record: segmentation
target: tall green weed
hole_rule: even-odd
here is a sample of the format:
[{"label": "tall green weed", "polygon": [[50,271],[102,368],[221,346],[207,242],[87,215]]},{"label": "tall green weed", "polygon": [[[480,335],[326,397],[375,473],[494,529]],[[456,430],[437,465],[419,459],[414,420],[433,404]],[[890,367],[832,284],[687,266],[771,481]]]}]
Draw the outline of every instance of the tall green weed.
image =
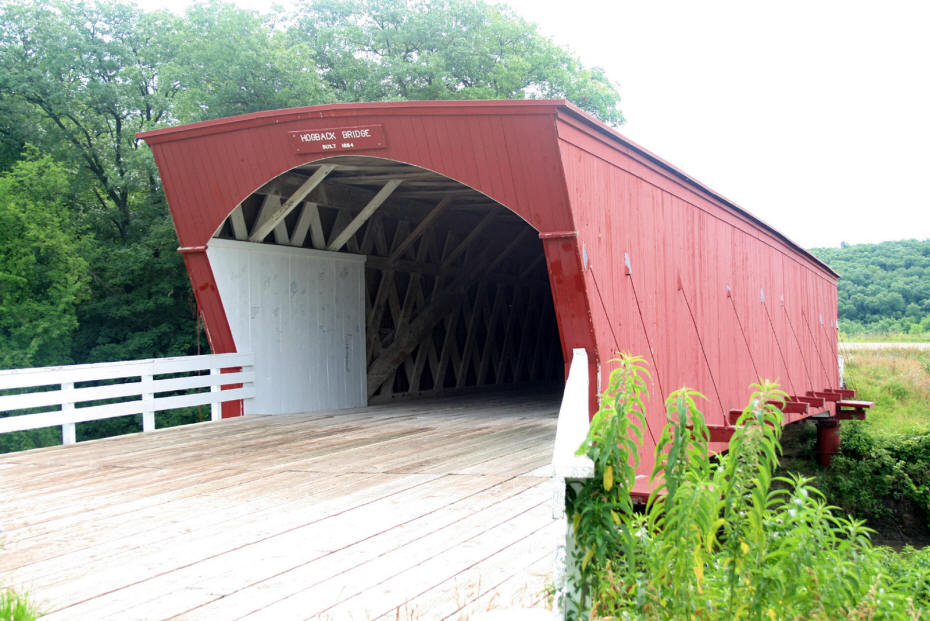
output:
[{"label": "tall green weed", "polygon": [[772,384],[758,385],[740,419],[726,455],[711,455],[708,450],[709,432],[695,401],[701,395],[683,388],[667,399],[667,422],[657,444],[652,492],[643,511],[636,509],[629,498],[636,478],[636,457],[644,429],[645,371],[642,358],[621,357],[579,453],[587,454],[595,463],[595,476],[566,498],[575,536],[575,561],[579,574],[572,601],[564,602],[569,618],[680,619],[915,619],[930,614],[930,549],[899,554],[872,547],[864,522],[838,516],[806,477],[775,477],[780,452],[781,412],[768,403],[785,395]]},{"label": "tall green weed", "polygon": [[10,589],[6,589],[0,588],[0,621],[32,621],[37,618],[37,613],[34,607],[26,597]]}]

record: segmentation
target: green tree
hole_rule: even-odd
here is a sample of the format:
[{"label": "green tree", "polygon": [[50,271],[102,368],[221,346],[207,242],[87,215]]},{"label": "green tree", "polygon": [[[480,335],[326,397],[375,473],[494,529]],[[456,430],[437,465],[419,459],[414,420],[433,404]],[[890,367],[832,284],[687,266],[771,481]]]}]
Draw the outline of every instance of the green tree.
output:
[{"label": "green tree", "polygon": [[174,117],[184,122],[190,122],[265,110],[317,104],[333,100],[332,96],[324,91],[324,86],[307,45],[298,38],[288,36],[276,13],[261,14],[241,9],[226,3],[213,1],[190,7],[173,35],[172,56],[160,69],[160,82],[171,84]]},{"label": "green tree", "polygon": [[622,124],[618,92],[601,69],[584,67],[579,60],[537,32],[536,27],[518,17],[507,7],[466,0],[319,0],[301,6],[295,24],[288,32],[293,41],[307,42],[310,55],[329,89],[342,101],[364,101],[411,99],[511,99],[564,97],[608,123]]},{"label": "green tree", "polygon": [[0,177],[0,368],[39,366],[69,361],[71,338],[77,326],[77,307],[89,295],[88,265],[81,255],[81,246],[74,232],[68,203],[70,194],[69,176],[66,170],[49,156],[39,157],[31,150],[29,159],[21,161]]},{"label": "green tree", "polygon": [[[70,204],[72,218],[92,239],[82,247],[92,280],[91,298],[77,310],[79,323],[71,352],[60,352],[59,364],[71,358],[81,362],[159,355],[163,352],[189,353],[192,330],[179,330],[179,324],[191,325],[189,290],[180,260],[174,256],[174,240],[158,233],[170,226],[151,154],[135,138],[135,132],[178,121],[170,112],[176,87],[159,79],[159,68],[173,56],[171,46],[182,20],[165,12],[145,13],[132,5],[40,0],[36,3],[12,2],[0,6],[0,99],[33,123],[33,132],[28,138],[70,168],[70,193],[83,199]],[[147,349],[115,342],[125,334],[113,334],[116,321],[122,320],[124,328],[151,344]],[[118,315],[116,311],[138,308],[140,301],[150,312]],[[166,332],[172,336],[165,342],[156,337]],[[165,260],[171,264],[167,271],[159,265]],[[159,288],[177,293],[167,296]]]}]

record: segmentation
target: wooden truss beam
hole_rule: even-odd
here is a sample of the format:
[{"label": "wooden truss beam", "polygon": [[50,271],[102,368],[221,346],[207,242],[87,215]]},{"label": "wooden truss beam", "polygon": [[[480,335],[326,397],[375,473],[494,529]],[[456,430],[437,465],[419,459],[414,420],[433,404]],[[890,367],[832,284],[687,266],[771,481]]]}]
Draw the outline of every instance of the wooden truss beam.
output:
[{"label": "wooden truss beam", "polygon": [[443,260],[442,267],[448,267],[476,238],[497,216],[497,210],[490,210],[457,247],[453,249],[447,257]]},{"label": "wooden truss beam", "polygon": [[301,185],[287,200],[271,213],[268,214],[267,218],[256,226],[249,237],[249,241],[256,242],[262,241],[278,224],[282,223],[284,219],[296,206],[300,204],[307,195],[322,182],[325,177],[337,167],[333,164],[324,164],[319,167],[314,174],[305,181]]},{"label": "wooden truss beam", "polygon": [[409,246],[420,237],[423,233],[441,213],[452,201],[452,196],[447,196],[442,199],[421,221],[411,233],[405,237],[401,243],[394,249],[389,258],[390,263],[396,261]]},{"label": "wooden truss beam", "polygon": [[[266,194],[263,200],[253,230],[265,227],[275,213],[280,210],[281,203],[280,197],[275,194]],[[275,243],[285,245],[289,242],[288,234],[285,223],[282,219],[274,225],[269,231],[274,230],[275,238]],[[254,234],[249,237],[249,241],[255,241]]]},{"label": "wooden truss beam", "polygon": [[331,241],[327,248],[330,251],[337,251],[342,248],[345,244],[371,216],[402,182],[402,179],[392,179],[385,184],[381,189],[369,202],[355,218],[347,224],[345,228]]},{"label": "wooden truss beam", "polygon": [[234,236],[236,240],[243,241],[247,239],[248,235],[247,228],[242,210],[242,206],[240,203],[232,212],[230,215],[230,221]]},{"label": "wooden truss beam", "polygon": [[373,396],[381,386],[410,355],[428,333],[451,311],[458,306],[470,287],[479,282],[514,250],[524,239],[531,229],[525,229],[491,260],[486,260],[461,276],[435,295],[430,305],[422,310],[415,319],[406,325],[404,330],[396,332],[394,340],[369,366],[367,376],[369,397]]}]

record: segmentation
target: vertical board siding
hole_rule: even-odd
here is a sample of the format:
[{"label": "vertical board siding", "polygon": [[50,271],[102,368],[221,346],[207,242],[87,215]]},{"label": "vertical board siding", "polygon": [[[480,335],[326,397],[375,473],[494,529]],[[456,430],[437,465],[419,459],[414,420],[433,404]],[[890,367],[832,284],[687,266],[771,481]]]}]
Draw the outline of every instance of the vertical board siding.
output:
[{"label": "vertical board siding", "polygon": [[[596,332],[600,359],[609,362],[618,349],[645,357],[652,374],[647,419],[651,436],[656,437],[665,420],[664,401],[672,390],[685,386],[699,391],[706,399],[700,402],[709,424],[724,424],[727,410],[745,407],[755,377],[753,362],[762,378],[776,381],[793,395],[837,386],[837,376],[824,371],[804,322],[804,314],[835,317],[835,306],[820,310],[835,297],[835,277],[783,242],[689,188],[684,188],[568,124],[559,124],[561,157],[579,243],[585,245],[593,267],[600,295],[589,285],[589,294],[603,298],[591,304],[597,307]],[[642,472],[652,470],[652,447],[640,454]],[[603,318],[607,315],[618,325],[619,348]],[[629,255],[633,275],[625,276],[625,254]],[[639,299],[639,310],[632,295],[634,286]],[[608,363],[601,373],[608,374],[612,366]]]},{"label": "vertical board siding", "polygon": [[228,310],[230,328],[238,350],[254,352],[258,388],[255,400],[249,404],[246,413],[282,414],[364,406],[366,402],[366,382],[363,271],[365,262],[356,256],[225,240],[213,239],[207,251],[224,305]]}]

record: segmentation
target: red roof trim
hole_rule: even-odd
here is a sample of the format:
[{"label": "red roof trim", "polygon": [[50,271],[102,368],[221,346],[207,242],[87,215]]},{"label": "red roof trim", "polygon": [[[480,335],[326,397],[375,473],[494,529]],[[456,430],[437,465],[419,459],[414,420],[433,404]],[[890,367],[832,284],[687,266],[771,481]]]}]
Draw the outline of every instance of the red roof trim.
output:
[{"label": "red roof trim", "polygon": [[350,117],[373,113],[395,116],[406,115],[442,115],[467,114],[500,115],[553,114],[556,108],[567,104],[566,100],[440,100],[436,101],[411,101],[328,104],[257,112],[136,133],[136,138],[144,139],[149,145],[192,137],[239,130],[262,125],[283,123],[297,120]]}]

